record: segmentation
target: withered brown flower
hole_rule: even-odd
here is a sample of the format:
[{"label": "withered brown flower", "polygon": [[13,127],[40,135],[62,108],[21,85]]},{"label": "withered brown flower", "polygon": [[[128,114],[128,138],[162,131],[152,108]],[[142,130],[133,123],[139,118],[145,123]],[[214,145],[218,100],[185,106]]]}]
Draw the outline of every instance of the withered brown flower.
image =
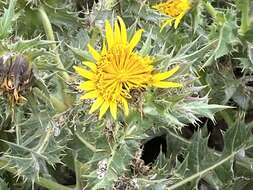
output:
[{"label": "withered brown flower", "polygon": [[22,95],[30,86],[33,75],[32,67],[31,66],[28,61],[28,60],[25,56],[18,54],[10,53],[10,52],[0,57],[0,94],[7,96],[12,103],[18,103],[23,102],[21,101],[25,99]]}]

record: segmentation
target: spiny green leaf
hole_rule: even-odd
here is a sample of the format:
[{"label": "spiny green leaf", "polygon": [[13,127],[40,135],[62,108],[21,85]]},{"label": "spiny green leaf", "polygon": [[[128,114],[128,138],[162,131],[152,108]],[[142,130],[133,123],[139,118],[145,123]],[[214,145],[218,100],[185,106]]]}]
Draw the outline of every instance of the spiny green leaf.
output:
[{"label": "spiny green leaf", "polygon": [[[205,146],[204,139],[198,134],[193,143],[189,146],[189,150],[193,155],[188,158],[189,162],[188,167],[188,171],[189,171],[183,179],[175,183],[168,188],[168,190],[176,189],[185,185],[190,182],[199,178],[206,175],[211,172],[213,175],[217,175],[223,181],[228,181],[228,178],[233,179],[233,175],[227,175],[219,172],[224,168],[232,168],[231,163],[232,165],[231,159],[232,161],[234,157],[240,150],[243,146],[246,150],[253,147],[253,137],[247,134],[248,129],[239,125],[236,126],[232,127],[225,133],[225,151],[220,155],[215,155]],[[213,173],[214,171],[220,173]]]},{"label": "spiny green leaf", "polygon": [[9,34],[11,34],[13,30],[12,26],[13,22],[15,19],[15,11],[14,13],[15,9],[16,3],[17,0],[10,0],[9,6],[8,9],[4,9],[4,13],[0,18],[0,39],[2,39],[7,38]]}]

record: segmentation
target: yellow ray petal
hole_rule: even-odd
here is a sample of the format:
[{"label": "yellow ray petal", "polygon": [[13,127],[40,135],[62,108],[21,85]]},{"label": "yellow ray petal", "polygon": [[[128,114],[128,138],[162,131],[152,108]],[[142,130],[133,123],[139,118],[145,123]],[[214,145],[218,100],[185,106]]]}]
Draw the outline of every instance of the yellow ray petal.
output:
[{"label": "yellow ray petal", "polygon": [[85,78],[90,79],[94,79],[95,77],[95,76],[92,72],[88,71],[87,70],[80,67],[74,66],[75,71],[80,75]]},{"label": "yellow ray petal", "polygon": [[157,82],[153,83],[154,88],[155,87],[162,88],[171,88],[182,87],[182,84],[174,82]]},{"label": "yellow ray petal", "polygon": [[168,78],[177,72],[179,68],[178,64],[177,66],[172,69],[168,71],[163,73],[159,73],[154,75],[153,78],[155,81],[160,81]]},{"label": "yellow ray petal", "polygon": [[129,109],[127,100],[124,98],[121,99],[123,105],[125,117],[126,116],[129,114]]},{"label": "yellow ray petal", "polygon": [[108,48],[111,48],[114,43],[114,40],[112,28],[108,20],[106,20],[105,23],[105,27],[106,37]]},{"label": "yellow ray petal", "polygon": [[160,7],[158,3],[157,5],[153,5],[152,8],[154,9],[158,9]]},{"label": "yellow ray petal", "polygon": [[102,56],[106,54],[107,50],[106,49],[106,44],[104,39],[103,41],[103,45],[101,53]]},{"label": "yellow ray petal", "polygon": [[120,24],[120,28],[121,32],[122,43],[125,44],[127,43],[127,32],[125,24],[121,17],[118,16],[117,18]]},{"label": "yellow ray petal", "polygon": [[98,93],[97,90],[93,90],[95,91],[91,91],[85,94],[80,97],[81,100],[88,99],[92,99],[98,97]]},{"label": "yellow ray petal", "polygon": [[141,29],[137,31],[134,35],[129,44],[129,48],[131,52],[136,46],[139,42],[141,38],[142,34],[142,32],[145,30]]},{"label": "yellow ray petal", "polygon": [[105,101],[102,105],[100,109],[99,118],[100,119],[101,119],[108,109],[110,104],[109,103],[108,101]]},{"label": "yellow ray petal", "polygon": [[89,112],[89,114],[93,113],[95,111],[101,106],[104,101],[103,97],[102,96],[98,96],[98,97],[94,103],[93,104]]},{"label": "yellow ray petal", "polygon": [[121,34],[119,26],[117,20],[116,20],[114,24],[114,37],[115,41],[117,44],[121,43]]},{"label": "yellow ray petal", "polygon": [[89,44],[88,45],[88,49],[91,54],[96,61],[100,60],[101,59],[101,55]]},{"label": "yellow ray petal", "polygon": [[113,102],[113,100],[110,104],[110,111],[112,115],[112,116],[116,121],[117,115],[117,106],[116,102]]},{"label": "yellow ray petal", "polygon": [[181,20],[185,14],[185,12],[183,12],[178,16],[177,16],[175,20],[174,26],[175,30],[178,26]]},{"label": "yellow ray petal", "polygon": [[97,67],[96,64],[95,64],[92,62],[87,61],[83,61],[82,63],[93,71],[96,72]]},{"label": "yellow ray petal", "polygon": [[160,32],[161,31],[167,26],[167,25],[172,26],[172,24],[175,19],[176,18],[172,18],[165,20],[162,24]]},{"label": "yellow ray petal", "polygon": [[94,90],[96,88],[96,84],[92,81],[88,81],[80,83],[79,88],[83,90],[89,91],[90,90]]}]

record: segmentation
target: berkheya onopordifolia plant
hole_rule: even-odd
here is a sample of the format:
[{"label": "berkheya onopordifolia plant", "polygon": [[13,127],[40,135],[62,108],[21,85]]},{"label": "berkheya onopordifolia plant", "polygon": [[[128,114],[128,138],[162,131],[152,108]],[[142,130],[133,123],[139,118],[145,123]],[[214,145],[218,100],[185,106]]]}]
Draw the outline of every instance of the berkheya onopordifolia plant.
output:
[{"label": "berkheya onopordifolia plant", "polygon": [[[63,0],[41,1],[10,1],[1,4],[0,32],[2,65],[9,70],[0,70],[1,93],[0,122],[1,153],[0,162],[0,187],[7,189],[15,188],[26,189],[38,188],[38,185],[48,189],[78,189],[186,189],[203,188],[242,189],[250,184],[252,176],[250,165],[252,157],[252,142],[250,112],[252,108],[252,54],[252,15],[251,11],[252,4],[249,0],[226,3],[215,1],[188,1],[190,7],[183,10],[182,18],[176,17],[171,25],[166,25],[161,31],[161,26],[168,16],[173,17],[172,11],[166,15],[153,8],[158,2],[133,0],[121,1],[99,1],[93,5],[93,1],[71,2]],[[151,56],[155,73],[162,73],[179,66],[179,70],[168,80],[182,84],[181,88],[156,88],[149,86],[135,90],[131,89],[128,100],[129,114],[125,117],[123,104],[119,102],[116,120],[111,116],[109,108],[103,117],[99,120],[97,111],[88,113],[95,99],[79,99],[88,92],[79,89],[77,85],[87,80],[74,73],[73,65],[89,70],[88,61],[96,65],[99,61],[94,59],[86,46],[90,44],[98,53],[102,50],[105,34],[105,20],[114,25],[119,15],[125,23],[129,41],[139,29],[143,29],[141,38],[134,50],[141,57]],[[144,143],[157,136],[163,136],[167,145],[163,151],[158,147],[156,152],[160,153],[150,165],[145,164],[142,148]],[[222,120],[229,128],[215,136],[213,127]],[[216,142],[224,141],[222,150],[210,149],[210,138]],[[185,136],[184,131],[195,126],[191,136]],[[23,81],[24,67],[31,76]],[[15,62],[18,72],[9,72]],[[72,173],[74,173],[74,183],[69,183]],[[15,92],[12,84],[17,87],[19,96]],[[8,88],[3,88],[1,84],[10,84]],[[176,18],[180,21],[175,30]],[[85,60],[88,67],[81,64]],[[22,97],[19,102],[14,97]]]}]

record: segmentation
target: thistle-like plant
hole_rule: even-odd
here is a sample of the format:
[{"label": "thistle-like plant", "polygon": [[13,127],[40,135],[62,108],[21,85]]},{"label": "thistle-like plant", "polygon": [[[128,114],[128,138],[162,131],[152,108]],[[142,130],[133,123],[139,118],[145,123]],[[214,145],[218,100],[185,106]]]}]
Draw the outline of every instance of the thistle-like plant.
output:
[{"label": "thistle-like plant", "polygon": [[[252,182],[252,119],[252,25],[251,0],[231,2],[198,0],[199,1],[141,1],[137,0],[119,1],[73,1],[61,0],[39,1],[19,1],[11,0],[0,3],[0,100],[0,189],[48,189],[53,190],[114,189],[244,189],[250,186]],[[169,24],[161,30],[161,24]]]}]

